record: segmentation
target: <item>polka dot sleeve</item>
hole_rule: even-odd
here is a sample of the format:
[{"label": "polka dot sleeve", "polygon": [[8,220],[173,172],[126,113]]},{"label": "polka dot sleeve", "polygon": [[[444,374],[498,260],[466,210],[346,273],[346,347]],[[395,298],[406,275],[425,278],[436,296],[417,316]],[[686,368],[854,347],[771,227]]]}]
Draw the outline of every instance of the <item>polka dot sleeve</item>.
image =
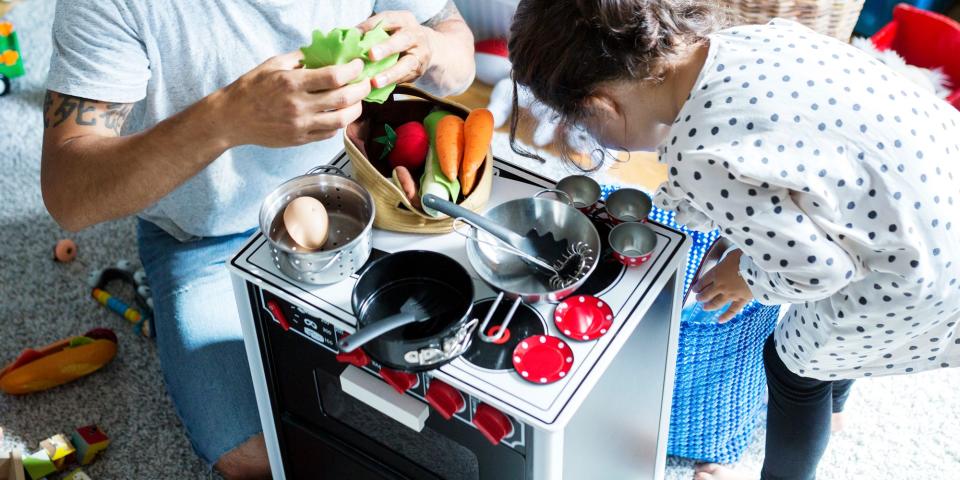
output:
[{"label": "polka dot sleeve", "polygon": [[856,268],[849,254],[838,245],[797,206],[787,188],[753,178],[741,172],[729,162],[705,152],[694,152],[681,156],[683,169],[670,167],[670,177],[656,196],[659,205],[681,198],[688,208],[694,209],[722,230],[723,234],[745,253],[741,261],[741,274],[758,300],[771,304],[795,303],[826,298],[847,285],[854,277]]}]

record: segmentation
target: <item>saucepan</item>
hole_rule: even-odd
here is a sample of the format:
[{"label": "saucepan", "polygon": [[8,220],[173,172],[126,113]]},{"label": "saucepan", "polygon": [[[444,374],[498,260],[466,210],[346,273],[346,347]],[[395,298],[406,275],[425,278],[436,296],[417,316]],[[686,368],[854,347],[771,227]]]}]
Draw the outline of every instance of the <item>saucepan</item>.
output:
[{"label": "saucepan", "polygon": [[[466,240],[467,259],[480,278],[500,293],[476,334],[484,341],[496,341],[506,331],[513,314],[521,302],[534,303],[546,301],[557,302],[579,289],[597,266],[601,245],[598,232],[588,217],[568,203],[546,198],[533,197],[511,200],[488,209],[482,217],[514,233],[527,237],[535,237],[534,244],[544,239],[554,240],[571,245],[584,244],[585,263],[576,280],[559,288],[552,287],[547,277],[537,272],[522,257],[475,240]],[[494,337],[487,336],[490,317],[504,297],[514,300],[509,312]],[[468,218],[473,214],[449,202],[432,202],[431,207],[453,217]]]},{"label": "saucepan", "polygon": [[375,260],[359,277],[352,293],[352,308],[358,323],[358,331],[339,340],[340,351],[349,352],[361,347],[371,358],[392,369],[415,372],[437,368],[459,356],[468,349],[478,320],[470,318],[474,293],[473,280],[461,264],[447,255],[431,251],[409,250],[396,252]]},{"label": "saucepan", "polygon": [[[264,199],[259,216],[260,228],[269,243],[274,263],[284,274],[297,281],[312,284],[329,284],[338,282],[352,275],[366,262],[372,249],[371,232],[375,211],[373,199],[368,191],[338,168],[331,166],[320,166],[279,186]],[[283,213],[290,201],[301,196],[311,196],[320,201],[328,213],[330,234],[322,249],[315,251],[305,251],[290,239],[283,222]]]}]

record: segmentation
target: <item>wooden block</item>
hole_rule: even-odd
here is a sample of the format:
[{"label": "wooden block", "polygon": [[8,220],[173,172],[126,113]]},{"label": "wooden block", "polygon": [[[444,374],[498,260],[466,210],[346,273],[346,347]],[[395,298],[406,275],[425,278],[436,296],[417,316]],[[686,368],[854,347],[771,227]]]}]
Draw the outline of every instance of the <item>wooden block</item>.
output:
[{"label": "wooden block", "polygon": [[98,453],[106,449],[110,442],[106,434],[95,425],[90,425],[76,429],[71,435],[71,439],[76,451],[77,459],[81,465],[88,465],[94,461]]},{"label": "wooden block", "polygon": [[23,466],[29,476],[32,480],[39,480],[53,473],[57,473],[57,469],[44,448],[27,455],[23,457]]},{"label": "wooden block", "polygon": [[20,450],[16,449],[9,452],[0,452],[0,480],[25,480],[23,465]]},{"label": "wooden block", "polygon": [[61,480],[92,480],[81,468],[77,468],[62,478]]},{"label": "wooden block", "polygon": [[57,434],[39,443],[41,448],[46,451],[59,471],[63,471],[66,466],[74,462],[76,449],[64,434]]}]

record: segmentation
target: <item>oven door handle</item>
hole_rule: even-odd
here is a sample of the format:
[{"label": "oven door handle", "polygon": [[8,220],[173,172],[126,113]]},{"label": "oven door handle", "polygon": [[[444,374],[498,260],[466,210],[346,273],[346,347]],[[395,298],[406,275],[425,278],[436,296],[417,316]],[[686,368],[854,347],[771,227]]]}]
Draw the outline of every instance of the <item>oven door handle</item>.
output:
[{"label": "oven door handle", "polygon": [[340,375],[340,382],[342,390],[349,395],[416,432],[422,431],[429,414],[428,406],[410,396],[398,393],[383,381],[351,365],[346,368]]}]

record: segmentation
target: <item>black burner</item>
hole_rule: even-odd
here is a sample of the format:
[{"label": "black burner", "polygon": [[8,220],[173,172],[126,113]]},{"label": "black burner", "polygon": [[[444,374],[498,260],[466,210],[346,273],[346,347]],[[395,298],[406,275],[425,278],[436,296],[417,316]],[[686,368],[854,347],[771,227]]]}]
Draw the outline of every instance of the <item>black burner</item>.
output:
[{"label": "black burner", "polygon": [[[484,341],[475,332],[470,348],[463,354],[463,358],[476,366],[493,370],[508,370],[513,368],[512,354],[516,346],[525,338],[546,333],[546,328],[539,314],[532,307],[521,303],[507,328],[509,336],[502,339],[499,344]],[[486,331],[489,336],[496,334],[499,326],[513,302],[504,299],[499,306]],[[489,299],[476,302],[473,308],[472,315],[482,322],[493,303],[495,299]]]},{"label": "black burner", "polygon": [[596,295],[603,291],[615,282],[621,275],[626,267],[613,257],[608,239],[609,233],[613,227],[603,220],[592,217],[591,220],[598,232],[601,242],[601,251],[599,263],[593,272],[586,281],[573,295]]}]

